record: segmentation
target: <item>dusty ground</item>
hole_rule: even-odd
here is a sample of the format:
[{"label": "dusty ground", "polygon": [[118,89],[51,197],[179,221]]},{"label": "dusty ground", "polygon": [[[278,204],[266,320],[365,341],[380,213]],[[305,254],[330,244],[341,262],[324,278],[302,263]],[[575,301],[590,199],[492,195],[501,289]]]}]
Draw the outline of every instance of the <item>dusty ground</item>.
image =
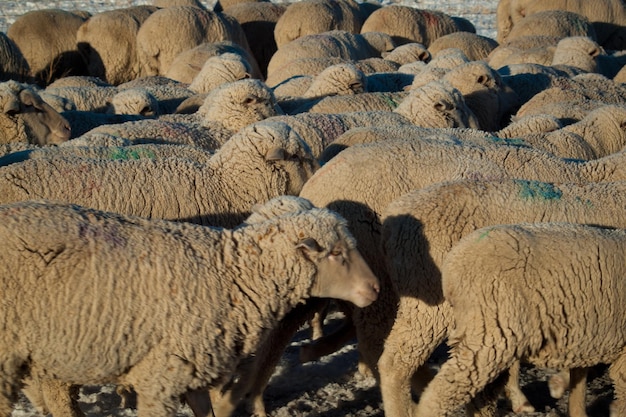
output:
[{"label": "dusty ground", "polygon": [[[319,361],[301,365],[298,360],[299,346],[308,342],[309,330],[305,328],[298,333],[286,351],[279,366],[271,380],[265,395],[267,411],[271,417],[383,417],[384,413],[379,390],[374,379],[360,375],[357,370],[357,354],[355,341],[345,346],[342,350]],[[567,397],[557,400],[550,397],[546,382],[548,374],[545,370],[524,367],[521,387],[538,412],[523,414],[529,417],[567,417]],[[81,407],[87,417],[136,417],[135,409],[123,409],[119,407],[120,401],[113,386],[86,386],[81,389]],[[608,417],[612,391],[605,367],[598,367],[590,373],[587,392],[588,417]],[[11,416],[16,417],[30,417],[38,415],[23,397]],[[506,400],[502,399],[499,405],[500,417],[510,417],[515,416]],[[188,407],[182,406],[176,417],[189,417],[194,416]],[[336,313],[326,322],[330,329],[337,325],[341,317]],[[249,416],[241,408],[234,417]],[[465,417],[464,410],[459,410],[454,417]],[[445,355],[445,348],[438,352],[439,359]],[[431,365],[436,370],[437,364],[435,360]]]}]

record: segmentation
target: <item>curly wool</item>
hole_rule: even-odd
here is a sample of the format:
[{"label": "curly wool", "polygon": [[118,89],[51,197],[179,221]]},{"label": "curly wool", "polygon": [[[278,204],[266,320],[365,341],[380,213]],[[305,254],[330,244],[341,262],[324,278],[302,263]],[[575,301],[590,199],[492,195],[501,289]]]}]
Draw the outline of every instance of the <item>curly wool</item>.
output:
[{"label": "curly wool", "polygon": [[274,124],[251,126],[233,137],[219,149],[207,163],[202,165],[188,160],[178,158],[126,160],[64,159],[34,159],[0,168],[2,203],[38,198],[70,202],[109,211],[141,216],[232,227],[242,222],[253,205],[283,194],[296,195],[317,167],[308,147],[295,132],[285,124]]},{"label": "curly wool", "polygon": [[[503,223],[565,221],[626,227],[622,217],[618,214],[624,204],[625,181],[586,184],[554,183],[516,179],[505,179],[492,181],[459,180],[439,183],[405,194],[389,204],[382,215],[382,244],[385,263],[388,267],[393,295],[388,298],[396,302],[378,302],[364,311],[358,323],[394,317],[384,326],[364,332],[381,346],[387,340],[380,352],[379,371],[384,382],[381,386],[386,406],[402,409],[411,405],[410,392],[403,389],[419,367],[423,366],[454,326],[454,318],[451,306],[444,298],[441,286],[441,265],[451,248],[463,237],[481,227]],[[421,335],[414,338],[405,338],[406,333]],[[408,352],[420,352],[419,356]]]},{"label": "curly wool", "polygon": [[[263,334],[276,325],[285,313],[310,296],[316,264],[295,250],[297,244],[304,236],[316,239],[324,257],[338,240],[353,249],[355,242],[347,231],[345,221],[329,211],[316,209],[231,231],[124,216],[71,206],[29,202],[11,205],[1,212],[7,243],[20,253],[41,248],[40,253],[57,252],[51,268],[43,258],[35,256],[29,267],[18,271],[21,279],[18,287],[11,278],[5,281],[4,294],[16,293],[16,300],[38,298],[42,309],[31,309],[28,302],[4,310],[4,319],[20,325],[19,336],[12,342],[14,357],[27,361],[43,376],[52,375],[61,380],[79,384],[118,382],[133,385],[138,392],[157,402],[143,409],[159,415],[174,406],[178,396],[188,390],[217,384],[232,373],[238,361],[254,352]],[[103,326],[88,326],[87,333],[82,323],[93,321],[92,303],[85,303],[96,287],[108,296],[99,298],[98,323],[103,312],[111,322]],[[3,375],[5,389],[17,389],[19,382],[19,364],[14,368],[7,366]],[[72,271],[60,284],[56,267],[66,264]],[[104,349],[98,357],[98,368],[93,368],[94,346]],[[8,268],[15,255],[6,250],[3,265]],[[44,327],[32,325],[43,320],[52,324]],[[155,369],[168,374],[153,379]],[[101,258],[118,260],[113,264],[96,259]],[[85,275],[98,277],[97,281],[86,279]],[[74,340],[67,349],[67,337]],[[68,321],[68,308],[74,312]],[[46,237],[36,238],[43,230]],[[97,271],[87,272],[94,264]],[[64,330],[49,332],[50,327]],[[195,342],[180,344],[181,339]],[[289,273],[275,273],[282,268]],[[257,276],[264,278],[254,285]],[[4,400],[2,407],[11,407]]]}]

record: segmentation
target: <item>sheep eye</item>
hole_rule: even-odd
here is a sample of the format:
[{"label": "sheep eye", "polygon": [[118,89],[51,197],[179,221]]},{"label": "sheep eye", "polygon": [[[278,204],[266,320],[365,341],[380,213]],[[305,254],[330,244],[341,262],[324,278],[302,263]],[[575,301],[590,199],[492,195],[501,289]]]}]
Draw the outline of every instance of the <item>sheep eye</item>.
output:
[{"label": "sheep eye", "polygon": [[244,104],[249,105],[249,104],[253,104],[257,102],[257,98],[253,97],[246,97],[244,101]]}]

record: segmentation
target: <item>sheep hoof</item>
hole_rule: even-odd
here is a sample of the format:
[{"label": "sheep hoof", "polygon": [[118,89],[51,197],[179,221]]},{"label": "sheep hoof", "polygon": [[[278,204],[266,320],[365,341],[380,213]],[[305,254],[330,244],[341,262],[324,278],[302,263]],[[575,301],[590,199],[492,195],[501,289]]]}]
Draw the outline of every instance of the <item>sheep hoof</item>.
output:
[{"label": "sheep hoof", "polygon": [[551,397],[555,399],[559,399],[562,398],[569,384],[569,381],[567,381],[559,374],[555,374],[550,377],[548,381],[548,386]]}]

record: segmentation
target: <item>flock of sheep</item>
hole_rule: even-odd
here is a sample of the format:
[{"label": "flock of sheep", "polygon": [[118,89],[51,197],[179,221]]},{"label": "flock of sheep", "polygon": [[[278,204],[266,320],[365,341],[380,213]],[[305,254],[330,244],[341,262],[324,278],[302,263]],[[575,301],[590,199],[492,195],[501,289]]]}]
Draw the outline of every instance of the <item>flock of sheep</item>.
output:
[{"label": "flock of sheep", "polygon": [[[0,274],[2,346],[0,350],[0,415],[9,416],[20,390],[44,416],[81,417],[77,393],[81,385],[116,384],[121,396],[136,391],[138,417],[172,416],[184,401],[196,416],[229,417],[241,406],[256,417],[268,415],[262,395],[287,345],[301,326],[309,324],[313,341],[300,349],[301,361],[312,361],[337,350],[356,335],[360,373],[375,376],[387,417],[450,417],[464,408],[470,416],[495,417],[504,407],[518,413],[536,410],[519,386],[521,364],[551,369],[550,392],[557,398],[569,391],[569,417],[587,417],[585,394],[588,369],[607,363],[614,391],[610,417],[626,416],[626,150],[626,8],[621,0],[499,0],[497,11],[497,39],[477,35],[472,22],[437,11],[349,0],[303,0],[287,4],[248,0],[220,0],[212,11],[195,0],[155,0],[153,4],[96,13],[56,9],[27,12],[0,35],[0,174]],[[329,307],[343,312],[343,325],[331,334],[323,328]],[[428,363],[444,343],[450,353],[437,372]]]}]

